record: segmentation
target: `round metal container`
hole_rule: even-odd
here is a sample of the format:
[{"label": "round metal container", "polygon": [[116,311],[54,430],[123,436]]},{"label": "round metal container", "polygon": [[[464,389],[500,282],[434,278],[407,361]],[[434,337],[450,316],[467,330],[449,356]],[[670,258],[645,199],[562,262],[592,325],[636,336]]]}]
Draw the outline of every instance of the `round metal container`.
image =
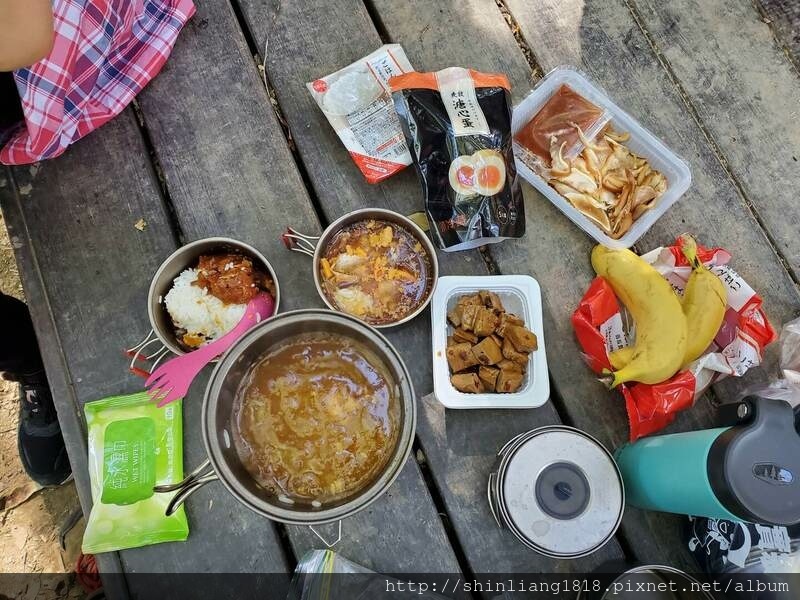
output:
[{"label": "round metal container", "polygon": [[588,555],[600,548],[613,537],[622,519],[624,504],[624,491],[621,476],[611,454],[593,437],[577,429],[565,426],[547,426],[518,435],[500,450],[496,467],[489,477],[488,496],[491,510],[499,526],[509,529],[526,547],[553,558],[576,558]]},{"label": "round metal container", "polygon": [[275,314],[278,310],[280,301],[280,287],[274,270],[264,255],[248,244],[234,239],[223,237],[212,237],[194,241],[179,248],[162,263],[154,275],[149,288],[148,297],[148,314],[152,329],[164,346],[178,356],[186,353],[179,344],[175,332],[175,328],[163,302],[164,298],[171,288],[174,280],[183,270],[195,267],[200,256],[204,254],[234,252],[251,258],[256,266],[265,271],[274,282],[275,290]]},{"label": "round metal container", "polygon": [[[577,600],[635,600],[645,597],[649,600],[715,600],[715,596],[708,591],[701,589],[701,582],[685,572],[671,567],[660,565],[642,565],[627,570],[608,582],[599,592],[595,592],[582,590],[578,593]],[[669,589],[658,591],[666,585],[677,590],[673,592]]]},{"label": "round metal container", "polygon": [[330,309],[341,312],[325,294],[320,277],[320,262],[326,251],[331,238],[350,224],[371,219],[386,221],[398,225],[410,233],[420,244],[429,257],[431,268],[431,282],[423,302],[413,311],[398,321],[371,326],[381,329],[396,326],[411,320],[423,311],[431,300],[439,275],[438,260],[434,246],[424,231],[409,218],[391,210],[376,208],[364,208],[347,213],[330,224],[319,237],[304,235],[292,229],[284,236],[284,240],[291,249],[311,256],[314,281],[319,296]]},{"label": "round metal container", "polygon": [[[202,433],[209,460],[180,483],[156,488],[160,492],[178,491],[168,509],[169,515],[194,491],[209,481],[219,479],[232,495],[250,509],[272,520],[298,525],[318,525],[338,521],[361,510],[381,496],[397,478],[411,451],[416,423],[416,406],[413,387],[409,374],[398,352],[380,333],[354,317],[327,310],[299,310],[272,317],[247,332],[220,360],[212,374],[205,393],[202,410]],[[318,332],[350,338],[366,346],[380,358],[396,386],[396,398],[400,405],[399,431],[395,448],[384,467],[369,485],[334,503],[319,507],[281,502],[258,485],[242,464],[234,444],[232,423],[234,402],[240,383],[253,366],[280,341],[295,335]]]}]

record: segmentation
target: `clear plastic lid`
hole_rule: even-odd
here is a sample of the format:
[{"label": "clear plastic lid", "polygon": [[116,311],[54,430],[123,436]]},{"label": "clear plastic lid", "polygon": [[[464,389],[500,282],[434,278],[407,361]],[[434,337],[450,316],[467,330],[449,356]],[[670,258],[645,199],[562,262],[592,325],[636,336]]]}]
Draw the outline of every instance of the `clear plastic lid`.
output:
[{"label": "clear plastic lid", "polygon": [[[575,67],[563,66],[553,70],[541,80],[530,94],[514,107],[512,131],[518,173],[594,239],[608,247],[629,248],[680,198],[691,184],[691,174],[687,163],[626,112],[615,104],[604,91]],[[578,143],[572,137],[558,136],[547,157],[540,156],[545,134],[556,132],[561,124],[567,123],[572,116],[583,117],[586,130],[571,126]],[[553,100],[552,107],[558,108],[558,102],[568,105],[568,97],[553,101],[559,94],[564,95],[568,89],[583,99],[577,106],[584,110],[558,118],[546,119],[545,107]],[[543,123],[549,122],[549,126],[541,126],[538,144],[524,146],[520,141],[520,133],[541,114]],[[623,161],[624,169],[615,168],[619,173],[612,173],[608,161],[611,154],[618,154],[612,161]],[[662,180],[656,184],[643,179],[652,175]],[[559,164],[553,165],[552,156],[558,157]],[[646,163],[644,175],[638,168]],[[630,179],[629,173],[637,178],[635,184]],[[589,142],[591,151],[583,155]]]}]

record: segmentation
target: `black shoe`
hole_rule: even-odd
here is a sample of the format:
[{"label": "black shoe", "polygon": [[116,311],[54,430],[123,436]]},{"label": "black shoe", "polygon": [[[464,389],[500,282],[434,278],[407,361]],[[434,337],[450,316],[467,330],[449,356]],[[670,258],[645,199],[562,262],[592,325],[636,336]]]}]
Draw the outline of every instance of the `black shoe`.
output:
[{"label": "black shoe", "polygon": [[44,376],[20,378],[20,409],[18,433],[18,449],[24,469],[31,478],[42,486],[57,486],[71,479],[71,469],[51,393]]}]

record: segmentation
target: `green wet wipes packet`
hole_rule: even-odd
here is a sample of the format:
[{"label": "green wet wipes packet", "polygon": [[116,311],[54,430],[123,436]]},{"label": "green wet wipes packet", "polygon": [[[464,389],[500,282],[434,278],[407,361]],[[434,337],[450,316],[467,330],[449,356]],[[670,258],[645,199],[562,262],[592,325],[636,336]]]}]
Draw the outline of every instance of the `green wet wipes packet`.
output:
[{"label": "green wet wipes packet", "polygon": [[182,452],[182,406],[180,400],[160,409],[143,393],[112,397],[85,404],[84,408],[88,429],[88,457],[93,505],[88,520],[81,549],[86,554],[119,550],[170,541],[184,541],[188,536],[188,523],[182,506],[170,517],[165,516],[166,507],[174,494],[153,492],[154,486],[180,481],[183,477]]}]

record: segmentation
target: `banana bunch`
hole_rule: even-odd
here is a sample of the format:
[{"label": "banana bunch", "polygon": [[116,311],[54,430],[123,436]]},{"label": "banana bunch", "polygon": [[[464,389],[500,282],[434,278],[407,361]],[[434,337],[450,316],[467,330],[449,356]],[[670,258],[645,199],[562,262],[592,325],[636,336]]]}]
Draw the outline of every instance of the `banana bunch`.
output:
[{"label": "banana bunch", "polygon": [[609,357],[613,370],[604,381],[612,388],[629,381],[653,384],[663,382],[700,356],[710,344],[721,325],[727,303],[725,288],[721,281],[697,259],[695,242],[690,236],[681,238],[681,248],[693,268],[682,299],[677,296],[670,285],[655,268],[628,249],[615,250],[600,246],[594,248],[591,258],[593,269],[609,283],[616,295],[629,311],[636,324],[636,338],[633,345],[611,353]]},{"label": "banana bunch", "polygon": [[723,282],[701,263],[697,256],[696,242],[691,236],[683,235],[680,240],[682,252],[693,269],[684,291],[682,306],[691,334],[684,358],[682,369],[701,356],[715,338],[722,324],[727,307],[727,291]]}]

